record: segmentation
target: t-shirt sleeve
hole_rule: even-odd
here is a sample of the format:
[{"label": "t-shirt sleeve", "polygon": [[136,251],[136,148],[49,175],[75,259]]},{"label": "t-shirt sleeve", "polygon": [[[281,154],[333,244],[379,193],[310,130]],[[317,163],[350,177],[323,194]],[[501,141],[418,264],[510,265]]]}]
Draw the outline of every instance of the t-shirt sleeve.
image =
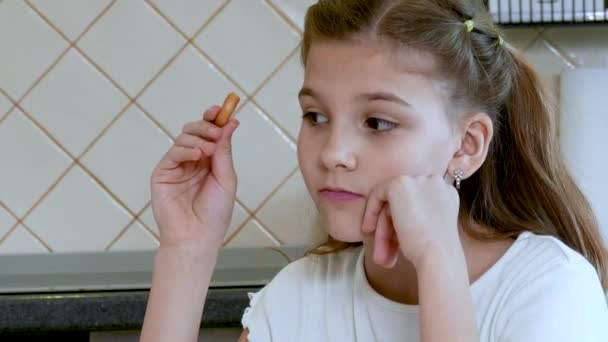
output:
[{"label": "t-shirt sleeve", "polygon": [[595,269],[581,256],[577,258],[571,258],[550,267],[535,278],[529,280],[521,287],[514,291],[499,314],[503,325],[498,334],[497,342],[536,342],[541,341],[564,342],[608,342],[608,306]]},{"label": "t-shirt sleeve", "polygon": [[248,340],[249,342],[272,341],[270,329],[270,321],[268,316],[263,307],[264,295],[269,285],[267,285],[256,293],[248,293],[249,299],[250,300],[249,305],[245,310],[241,321],[243,328],[249,330]]},{"label": "t-shirt sleeve", "polygon": [[303,287],[311,281],[311,258],[306,257],[291,263],[282,269],[267,285],[257,292],[249,294],[250,301],[249,307],[245,309],[241,322],[243,327],[249,329],[249,342],[264,342],[293,340],[293,336],[297,336],[299,330],[305,328],[300,325],[304,307],[303,299],[305,295]]}]

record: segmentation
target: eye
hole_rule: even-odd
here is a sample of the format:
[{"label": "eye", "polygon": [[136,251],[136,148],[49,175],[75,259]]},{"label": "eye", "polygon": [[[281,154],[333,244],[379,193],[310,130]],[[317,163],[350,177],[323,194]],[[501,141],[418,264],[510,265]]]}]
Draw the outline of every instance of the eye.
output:
[{"label": "eye", "polygon": [[378,118],[370,118],[366,120],[366,124],[371,128],[374,130],[380,131],[384,131],[389,130],[399,125],[397,123]]},{"label": "eye", "polygon": [[[303,119],[309,121],[314,125],[322,124],[327,122],[327,118],[323,115],[321,113],[315,112],[308,112],[303,115]],[[319,122],[320,119],[323,122]]]}]

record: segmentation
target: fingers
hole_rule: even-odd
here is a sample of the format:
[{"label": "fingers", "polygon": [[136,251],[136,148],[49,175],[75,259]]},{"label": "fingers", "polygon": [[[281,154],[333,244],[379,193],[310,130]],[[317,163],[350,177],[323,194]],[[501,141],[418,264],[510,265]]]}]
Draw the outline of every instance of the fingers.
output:
[{"label": "fingers", "polygon": [[190,148],[182,146],[173,146],[166,155],[175,165],[188,161],[194,161],[199,160],[203,152],[199,149],[195,148]]},{"label": "fingers", "polygon": [[206,140],[201,137],[183,133],[175,140],[175,145],[190,148],[200,149],[205,155],[210,156],[215,152],[216,148],[216,143]]},{"label": "fingers", "polygon": [[362,229],[363,233],[373,233],[377,226],[381,211],[383,207],[384,202],[386,202],[386,197],[385,192],[382,187],[376,187],[370,194],[367,201],[365,212],[363,218]]},{"label": "fingers", "polygon": [[373,259],[375,263],[385,268],[392,268],[396,263],[400,252],[399,245],[394,226],[387,210],[388,206],[386,206],[382,209],[374,237],[374,248]]},{"label": "fingers", "polygon": [[212,158],[212,172],[220,177],[225,176],[230,178],[235,176],[232,148],[232,137],[234,132],[240,124],[238,120],[231,118],[223,128],[223,132],[222,136],[217,143],[217,149]]},{"label": "fingers", "polygon": [[210,122],[214,122],[221,108],[218,106],[213,106],[210,108],[204,113],[203,120]]},{"label": "fingers", "polygon": [[182,129],[182,132],[189,135],[196,136],[210,140],[216,141],[221,137],[223,129],[219,127],[212,123],[204,120],[200,120],[198,121],[190,122],[184,125]]}]

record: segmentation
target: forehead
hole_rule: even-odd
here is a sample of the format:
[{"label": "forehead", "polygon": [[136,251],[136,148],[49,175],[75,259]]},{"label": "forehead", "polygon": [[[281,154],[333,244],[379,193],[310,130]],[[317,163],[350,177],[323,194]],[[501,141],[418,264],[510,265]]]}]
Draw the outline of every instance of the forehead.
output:
[{"label": "forehead", "polygon": [[397,48],[389,43],[369,40],[352,40],[333,40],[314,42],[310,47],[305,68],[304,86],[316,89],[321,92],[329,93],[333,96],[346,96],[357,93],[372,91],[389,91],[408,98],[408,102],[439,101],[443,102],[447,97],[447,84],[436,75],[435,58],[428,54],[412,48],[403,47]]},{"label": "forehead", "polygon": [[323,40],[312,43],[308,53],[305,73],[312,76],[327,75],[335,76],[349,74],[356,70],[356,74],[366,73],[382,77],[398,74],[417,74],[434,79],[439,79],[437,71],[436,60],[431,54],[421,50],[401,45],[397,46],[393,43],[387,41],[367,39],[347,39],[343,40]]}]

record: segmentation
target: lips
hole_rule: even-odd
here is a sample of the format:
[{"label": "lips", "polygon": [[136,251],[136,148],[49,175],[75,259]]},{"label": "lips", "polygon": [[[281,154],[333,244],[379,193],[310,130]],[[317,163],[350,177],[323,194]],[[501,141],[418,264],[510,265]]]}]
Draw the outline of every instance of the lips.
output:
[{"label": "lips", "polygon": [[356,200],[363,197],[363,195],[358,193],[353,192],[345,189],[339,188],[327,187],[320,190],[320,194],[323,198],[333,202],[343,202]]}]

